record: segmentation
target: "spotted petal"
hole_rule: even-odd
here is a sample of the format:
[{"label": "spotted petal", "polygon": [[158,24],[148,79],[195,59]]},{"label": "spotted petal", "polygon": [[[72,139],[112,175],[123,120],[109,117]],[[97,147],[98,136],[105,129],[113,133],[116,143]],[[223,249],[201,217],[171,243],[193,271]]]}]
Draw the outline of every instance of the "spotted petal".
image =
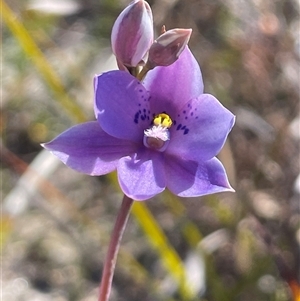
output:
[{"label": "spotted petal", "polygon": [[201,159],[203,161],[210,159],[218,154],[224,144],[228,134],[233,126],[235,119],[234,115],[228,110],[214,97],[208,94],[202,94],[202,95],[186,103],[178,112],[177,116],[173,121],[173,125],[171,129],[171,137],[170,142],[166,151],[170,154],[173,154],[186,160],[197,160]]},{"label": "spotted petal", "polygon": [[124,71],[111,71],[95,77],[95,113],[101,127],[108,134],[121,139],[126,139],[138,142],[142,142],[143,132],[150,125],[149,94],[140,82],[128,73]]},{"label": "spotted petal", "polygon": [[160,113],[165,111],[172,115],[172,110],[177,107],[181,107],[185,103],[191,99],[197,97],[203,93],[203,82],[201,72],[198,64],[188,47],[187,47],[181,54],[178,60],[170,66],[165,67],[161,66],[155,68],[151,71],[149,71],[143,83],[145,87],[151,93],[151,106],[155,113]]},{"label": "spotted petal", "polygon": [[120,160],[117,168],[118,172],[118,177],[121,188],[124,193],[129,197],[140,201],[148,199],[161,192],[165,189],[165,177],[163,163],[162,154],[154,151],[148,150],[144,150],[140,152],[139,151],[138,156],[134,156],[123,158]]},{"label": "spotted petal", "polygon": [[125,140],[121,140],[110,136],[101,129],[97,121],[89,122],[74,126],[61,134],[50,142],[43,144],[44,148],[50,151],[62,161],[66,165],[80,172],[91,175],[101,175],[106,174],[116,169],[117,163],[120,158],[132,153],[136,150],[136,145]]},{"label": "spotted petal", "polygon": [[166,160],[166,170],[167,188],[176,195],[183,197],[193,197],[226,191],[233,191],[228,181],[226,173],[224,168],[220,161],[216,158],[211,159],[207,161],[198,163],[194,161],[185,161],[175,157],[169,156]]}]

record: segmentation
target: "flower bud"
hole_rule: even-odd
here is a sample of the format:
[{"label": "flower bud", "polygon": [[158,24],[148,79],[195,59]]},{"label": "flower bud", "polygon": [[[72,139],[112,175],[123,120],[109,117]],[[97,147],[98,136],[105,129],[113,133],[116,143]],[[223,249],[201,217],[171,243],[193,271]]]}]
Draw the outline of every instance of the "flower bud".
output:
[{"label": "flower bud", "polygon": [[112,49],[117,58],[118,62],[126,66],[136,67],[145,57],[153,41],[153,21],[151,9],[148,3],[143,0],[136,0],[124,9],[118,17],[113,26],[111,38],[112,42]]},{"label": "flower bud", "polygon": [[157,66],[168,66],[172,64],[177,60],[187,44],[190,38],[193,29],[173,29],[167,31],[160,36],[158,38],[151,46],[149,51],[149,55],[147,64],[150,70]]}]

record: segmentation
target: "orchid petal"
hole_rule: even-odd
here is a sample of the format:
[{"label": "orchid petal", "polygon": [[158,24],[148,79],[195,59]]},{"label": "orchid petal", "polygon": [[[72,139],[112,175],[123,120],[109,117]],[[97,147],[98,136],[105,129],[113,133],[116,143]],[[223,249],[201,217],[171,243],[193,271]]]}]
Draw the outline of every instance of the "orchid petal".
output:
[{"label": "orchid petal", "polygon": [[132,156],[123,158],[120,160],[117,168],[118,174],[119,183],[123,192],[129,197],[138,200],[142,201],[148,199],[161,192],[166,188],[163,161],[162,154],[154,151],[148,150],[143,151],[139,152],[137,157]]},{"label": "orchid petal", "polygon": [[186,160],[196,160],[200,159],[203,161],[210,159],[219,153],[225,142],[228,134],[233,126],[235,119],[234,115],[228,110],[214,97],[208,94],[202,94],[200,97],[193,99],[184,105],[178,112],[176,119],[173,120],[173,124],[170,133],[171,139],[166,151],[170,154],[182,157]]},{"label": "orchid petal", "polygon": [[117,138],[130,140],[142,143],[143,135],[143,131],[148,127],[151,122],[152,116],[150,118],[149,101],[149,94],[138,80],[125,71],[111,71],[95,77],[95,114],[102,129],[109,134]]},{"label": "orchid petal", "polygon": [[134,152],[136,148],[136,145],[125,140],[121,140],[110,136],[101,129],[98,122],[94,121],[81,124],[74,126],[67,130],[51,141],[42,145],[46,149],[50,151],[64,163],[71,168],[83,173],[91,175],[101,175],[106,174],[116,169],[117,163],[120,158],[128,155]]},{"label": "orchid petal", "polygon": [[197,97],[203,93],[203,84],[201,72],[198,63],[187,46],[176,62],[171,65],[166,67],[162,66],[157,67],[147,73],[143,83],[145,87],[151,94],[151,106],[156,114],[166,111],[170,116],[177,106],[181,107],[185,103],[191,99]]},{"label": "orchid petal", "polygon": [[217,158],[213,158],[207,161],[198,163],[194,161],[184,161],[178,158],[169,155],[165,162],[166,171],[167,187],[172,193],[182,197],[193,197],[227,191],[234,191],[229,184],[225,170],[221,162]]}]

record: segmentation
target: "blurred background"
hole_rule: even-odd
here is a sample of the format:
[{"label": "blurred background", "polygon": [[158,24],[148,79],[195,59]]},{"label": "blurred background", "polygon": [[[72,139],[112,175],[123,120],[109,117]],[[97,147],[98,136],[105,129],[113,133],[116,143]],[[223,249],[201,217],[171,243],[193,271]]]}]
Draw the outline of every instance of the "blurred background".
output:
[{"label": "blurred background", "polygon": [[[226,167],[236,193],[225,193],[200,198],[180,199],[166,192],[134,208],[124,235],[115,273],[111,301],[199,301],[299,301],[300,194],[299,157],[300,122],[299,107],[300,3],[296,0],[148,0],[153,10],[155,30],[158,34],[162,25],[169,29],[178,27],[194,29],[189,45],[202,69],[205,92],[213,94],[238,117],[235,125],[219,157]],[[93,74],[117,68],[110,47],[110,34],[114,19],[130,1],[102,0],[8,0],[1,2],[2,48],[1,153],[2,225],[1,231],[2,257],[2,297],[4,301],[89,301],[96,300],[98,285],[114,219],[120,206],[122,196],[116,184],[115,175],[104,177],[89,177],[70,170],[41,148],[40,144],[51,139],[70,126],[85,120],[93,120]]]}]

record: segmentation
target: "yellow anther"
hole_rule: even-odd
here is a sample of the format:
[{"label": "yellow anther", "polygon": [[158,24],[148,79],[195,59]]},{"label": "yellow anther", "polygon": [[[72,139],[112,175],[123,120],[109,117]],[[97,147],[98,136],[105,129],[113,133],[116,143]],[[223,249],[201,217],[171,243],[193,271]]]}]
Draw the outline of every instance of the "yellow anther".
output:
[{"label": "yellow anther", "polygon": [[172,124],[172,119],[169,117],[170,116],[164,113],[160,113],[162,114],[159,114],[155,116],[153,121],[154,125],[158,126],[159,125],[160,125],[166,128],[170,128]]}]

